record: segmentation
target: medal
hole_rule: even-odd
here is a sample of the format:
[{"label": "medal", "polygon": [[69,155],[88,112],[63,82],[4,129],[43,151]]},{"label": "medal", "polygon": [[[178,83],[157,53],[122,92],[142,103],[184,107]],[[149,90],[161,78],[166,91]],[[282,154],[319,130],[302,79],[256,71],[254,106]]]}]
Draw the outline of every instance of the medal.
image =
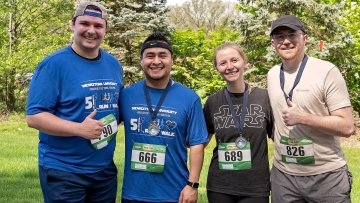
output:
[{"label": "medal", "polygon": [[160,128],[157,121],[151,121],[148,128],[148,132],[151,136],[155,136],[159,134],[160,132]]},{"label": "medal", "polygon": [[230,109],[234,123],[238,131],[239,135],[239,136],[235,141],[235,145],[240,149],[242,149],[246,147],[248,141],[242,136],[245,126],[245,117],[248,100],[249,92],[247,89],[247,87],[245,84],[245,89],[243,101],[241,111],[241,115],[240,120],[237,119],[237,115],[235,111],[234,106],[232,102],[229,94],[227,89],[224,91],[226,99]]},{"label": "medal", "polygon": [[161,95],[157,104],[155,108],[155,110],[153,110],[151,103],[151,101],[148,88],[146,85],[146,82],[144,82],[144,93],[146,101],[148,108],[149,114],[151,118],[151,120],[149,124],[148,131],[149,135],[153,136],[157,136],[160,132],[161,131],[161,127],[159,125],[158,119],[156,119],[157,115],[164,100],[167,94],[172,82],[173,81],[169,80],[167,85],[165,89]]},{"label": "medal", "polygon": [[236,140],[235,143],[238,148],[241,149],[245,147],[247,143],[247,141],[244,137],[240,135]]}]

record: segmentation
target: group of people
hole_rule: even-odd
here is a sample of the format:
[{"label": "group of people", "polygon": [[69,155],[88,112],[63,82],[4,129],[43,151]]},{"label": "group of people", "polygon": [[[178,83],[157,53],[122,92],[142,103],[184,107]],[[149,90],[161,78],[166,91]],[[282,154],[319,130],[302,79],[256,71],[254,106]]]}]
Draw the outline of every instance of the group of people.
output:
[{"label": "group of people", "polygon": [[[82,2],[77,6],[72,21],[73,39],[70,45],[48,56],[39,64],[31,81],[26,112],[28,125],[39,130],[39,140],[38,153],[40,182],[45,202],[115,202],[117,189],[117,169],[113,161],[118,125],[123,122],[125,131],[125,148],[124,171],[121,203],[175,202],[197,202],[200,173],[202,169],[205,148],[214,134],[216,142],[207,177],[207,198],[210,203],[268,203],[270,195],[273,203],[292,202],[350,202],[351,182],[352,178],[340,145],[340,137],[349,137],[354,130],[351,106],[345,81],[336,66],[329,62],[305,55],[305,47],[308,37],[303,23],[295,16],[285,15],[272,22],[270,34],[272,44],[282,63],[269,69],[267,80],[267,90],[253,86],[245,81],[244,76],[248,61],[242,49],[235,43],[227,42],[218,47],[214,54],[214,66],[226,83],[226,87],[208,97],[203,109],[199,96],[192,90],[171,79],[170,73],[173,63],[173,47],[163,33],[155,32],[148,36],[141,45],[140,62],[145,79],[125,88],[122,67],[118,60],[100,47],[108,27],[108,10],[99,3],[93,2]],[[269,168],[267,139],[273,139],[275,151],[271,172]]]}]

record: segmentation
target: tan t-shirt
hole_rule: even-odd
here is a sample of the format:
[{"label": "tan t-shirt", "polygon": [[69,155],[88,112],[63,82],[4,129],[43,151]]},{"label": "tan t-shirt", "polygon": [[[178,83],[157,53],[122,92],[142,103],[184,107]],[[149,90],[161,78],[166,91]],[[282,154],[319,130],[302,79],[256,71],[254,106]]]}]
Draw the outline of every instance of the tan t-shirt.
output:
[{"label": "tan t-shirt", "polygon": [[[273,163],[275,167],[284,172],[293,175],[303,176],[314,175],[334,170],[345,165],[346,161],[342,150],[341,149],[339,137],[324,134],[316,129],[308,127],[304,125],[297,125],[290,129],[284,124],[282,117],[282,110],[288,108],[286,103],[284,94],[280,86],[280,66],[276,65],[269,71],[267,76],[268,84],[268,91],[275,121],[274,138],[275,148],[274,159]],[[345,81],[336,66],[332,63],[311,57],[310,56],[306,65],[299,83],[294,89],[292,100],[302,111],[316,115],[325,116],[330,115],[330,112],[341,108],[351,106],[350,100]],[[309,137],[313,142],[312,146],[315,163],[304,165],[292,163],[286,163],[282,160],[280,139],[282,135],[290,137]],[[289,73],[285,73],[285,80],[284,91],[288,94],[294,83],[297,72]]]}]

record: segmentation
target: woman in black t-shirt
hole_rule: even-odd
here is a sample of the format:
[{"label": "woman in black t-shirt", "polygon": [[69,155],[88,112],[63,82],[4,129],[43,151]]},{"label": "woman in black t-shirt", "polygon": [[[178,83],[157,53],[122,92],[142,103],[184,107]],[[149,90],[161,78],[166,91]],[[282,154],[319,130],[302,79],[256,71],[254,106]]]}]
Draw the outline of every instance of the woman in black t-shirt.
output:
[{"label": "woman in black t-shirt", "polygon": [[226,82],[227,86],[210,96],[206,102],[204,108],[204,112],[210,139],[215,134],[216,143],[209,169],[207,181],[207,195],[210,203],[268,203],[270,192],[270,179],[268,155],[267,138],[272,136],[273,120],[272,113],[268,97],[267,90],[251,86],[244,81],[244,73],[247,64],[247,60],[245,55],[241,48],[233,43],[227,42],[215,49],[214,60],[214,64],[217,70]]}]

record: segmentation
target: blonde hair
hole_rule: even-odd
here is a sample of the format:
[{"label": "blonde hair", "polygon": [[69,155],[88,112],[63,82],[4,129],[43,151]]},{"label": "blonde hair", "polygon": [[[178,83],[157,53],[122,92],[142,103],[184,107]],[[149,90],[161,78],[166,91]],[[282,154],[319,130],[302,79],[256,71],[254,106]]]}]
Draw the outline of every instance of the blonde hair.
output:
[{"label": "blonde hair", "polygon": [[214,66],[217,67],[216,56],[219,51],[222,50],[229,48],[232,48],[238,52],[243,60],[244,60],[245,66],[247,66],[248,61],[246,56],[244,52],[236,43],[232,42],[226,42],[216,48],[214,53],[213,62]]}]

